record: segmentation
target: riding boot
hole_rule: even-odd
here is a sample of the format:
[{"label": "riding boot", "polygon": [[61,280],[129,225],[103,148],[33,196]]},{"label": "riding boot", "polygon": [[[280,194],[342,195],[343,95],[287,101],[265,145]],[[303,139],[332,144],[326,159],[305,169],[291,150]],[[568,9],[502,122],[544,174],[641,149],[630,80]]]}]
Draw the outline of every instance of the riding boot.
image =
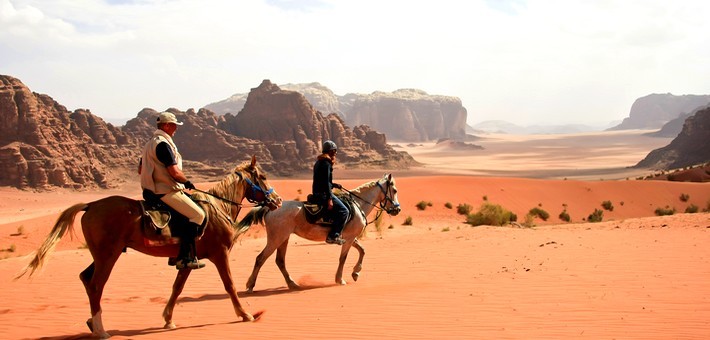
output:
[{"label": "riding boot", "polygon": [[180,247],[180,251],[178,255],[178,260],[176,264],[177,269],[189,268],[192,269],[198,269],[202,268],[206,265],[198,261],[196,250],[196,245],[195,243],[199,225],[189,222],[185,228],[185,232],[181,238]]}]

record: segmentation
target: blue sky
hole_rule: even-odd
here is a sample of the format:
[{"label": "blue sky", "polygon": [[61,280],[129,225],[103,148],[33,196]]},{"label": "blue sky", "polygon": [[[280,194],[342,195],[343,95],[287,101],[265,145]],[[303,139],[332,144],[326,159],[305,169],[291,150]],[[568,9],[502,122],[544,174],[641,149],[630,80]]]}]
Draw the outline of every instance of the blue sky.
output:
[{"label": "blue sky", "polygon": [[651,93],[710,94],[710,21],[705,18],[710,11],[710,1],[624,0],[482,0],[478,1],[294,0],[237,1],[219,0],[72,0],[0,0],[0,73],[19,78],[35,92],[48,94],[70,110],[85,108],[110,121],[133,118],[144,106],[160,110],[173,107],[183,110],[198,108],[237,93],[246,93],[266,78],[277,84],[319,82],[340,95],[416,87],[432,94],[458,96],[468,110],[469,124],[498,118],[522,125],[576,123],[601,124],[625,118],[634,100]]}]

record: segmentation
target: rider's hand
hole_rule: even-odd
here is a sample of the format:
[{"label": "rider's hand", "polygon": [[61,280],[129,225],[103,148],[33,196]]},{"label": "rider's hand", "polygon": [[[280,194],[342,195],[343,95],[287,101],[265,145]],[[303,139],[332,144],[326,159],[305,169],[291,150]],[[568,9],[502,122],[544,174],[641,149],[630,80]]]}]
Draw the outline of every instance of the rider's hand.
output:
[{"label": "rider's hand", "polygon": [[332,210],[333,206],[333,202],[332,199],[329,199],[328,201],[327,208],[328,210]]},{"label": "rider's hand", "polygon": [[183,184],[187,190],[188,189],[192,190],[196,189],[196,188],[193,183],[192,184],[189,180],[183,183]]},{"label": "rider's hand", "polygon": [[337,189],[341,189],[343,188],[342,185],[341,185],[337,183],[332,183],[332,187]]}]

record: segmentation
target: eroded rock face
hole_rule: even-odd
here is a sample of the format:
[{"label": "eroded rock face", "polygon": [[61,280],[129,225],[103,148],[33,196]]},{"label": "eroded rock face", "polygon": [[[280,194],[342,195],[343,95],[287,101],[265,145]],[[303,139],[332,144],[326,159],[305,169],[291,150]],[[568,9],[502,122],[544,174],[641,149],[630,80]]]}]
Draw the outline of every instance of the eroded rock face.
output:
[{"label": "eroded rock face", "polygon": [[135,159],[135,153],[122,147],[134,142],[131,138],[116,128],[93,115],[87,110],[78,110],[72,113],[48,96],[32,92],[16,78],[0,75],[0,127],[3,132],[0,136],[0,171],[8,175],[0,177],[0,185],[9,185],[24,188],[40,188],[61,187],[78,189],[88,187],[110,188],[112,179],[110,167],[125,167],[129,161]]},{"label": "eroded rock face", "polygon": [[682,130],[670,144],[662,148],[654,150],[648,154],[649,155],[635,166],[637,167],[652,168],[666,170],[680,168],[710,162],[710,106],[700,110],[686,119]]},{"label": "eroded rock face", "polygon": [[[222,116],[205,109],[181,111],[173,108],[167,109],[185,123],[177,131],[174,139],[184,159],[186,175],[204,180],[215,180],[224,176],[238,164],[256,155],[261,166],[268,172],[279,175],[287,175],[310,170],[323,140],[332,139],[341,147],[340,160],[350,166],[365,167],[390,165],[404,167],[415,164],[411,156],[403,152],[397,152],[387,145],[384,135],[364,126],[351,130],[336,113],[325,116],[314,110],[300,93],[282,90],[265,80],[261,85],[250,93],[243,114]],[[47,95],[33,93],[17,79],[7,76],[0,76],[0,127],[4,133],[0,135],[0,184],[23,188],[46,189],[61,187],[77,189],[108,188],[130,176],[138,177],[136,170],[143,146],[156,129],[156,120],[159,112],[149,108],[144,109],[122,127],[114,127],[84,108],[71,112]]]},{"label": "eroded rock face", "polygon": [[465,132],[467,112],[457,97],[430,95],[423,91],[411,89],[403,89],[390,93],[378,92],[368,95],[362,95],[350,96],[347,102],[350,107],[345,109],[348,124],[353,125],[366,124],[378,131],[382,132],[392,140],[413,142],[418,141],[437,140],[442,138],[461,139],[465,138]]},{"label": "eroded rock face", "polygon": [[[413,141],[437,140],[442,138],[461,139],[465,138],[467,112],[459,98],[448,96],[430,95],[423,91],[414,89],[403,89],[392,92],[375,92],[371,94],[356,94],[352,93],[341,96],[336,95],[328,88],[318,83],[288,84],[280,86],[280,90],[294,91],[302,94],[315,110],[325,115],[336,113],[343,118],[348,126],[366,125],[385,134],[390,140]],[[231,112],[234,116],[243,109],[245,103],[243,94],[236,94],[226,100],[210,104],[206,108],[222,113]]]},{"label": "eroded rock face", "polygon": [[621,124],[609,129],[610,130],[643,129],[655,129],[660,128],[668,122],[676,118],[683,113],[687,114],[702,106],[707,105],[710,101],[710,95],[682,95],[678,96],[669,93],[665,94],[653,94],[639,98],[633,103],[628,117],[623,120]]}]

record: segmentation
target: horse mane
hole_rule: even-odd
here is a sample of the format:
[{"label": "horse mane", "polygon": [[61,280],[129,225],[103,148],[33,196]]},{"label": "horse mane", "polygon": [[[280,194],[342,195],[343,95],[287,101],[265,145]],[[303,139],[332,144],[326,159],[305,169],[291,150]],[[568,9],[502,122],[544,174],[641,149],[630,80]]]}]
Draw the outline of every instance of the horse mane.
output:
[{"label": "horse mane", "polygon": [[[251,161],[245,161],[235,167],[233,171],[209,190],[210,193],[235,201],[237,197],[226,197],[231,193],[235,193],[231,190],[229,190],[233,185],[233,184],[241,178],[246,178],[250,177],[247,174],[251,172],[248,170],[251,166]],[[261,169],[257,164],[254,168],[257,174],[257,176],[261,176]]]},{"label": "horse mane", "polygon": [[364,190],[375,186],[379,180],[378,178],[378,180],[374,180],[370,182],[366,183],[363,184],[359,186],[352,190],[351,191],[356,193],[360,193]]}]

